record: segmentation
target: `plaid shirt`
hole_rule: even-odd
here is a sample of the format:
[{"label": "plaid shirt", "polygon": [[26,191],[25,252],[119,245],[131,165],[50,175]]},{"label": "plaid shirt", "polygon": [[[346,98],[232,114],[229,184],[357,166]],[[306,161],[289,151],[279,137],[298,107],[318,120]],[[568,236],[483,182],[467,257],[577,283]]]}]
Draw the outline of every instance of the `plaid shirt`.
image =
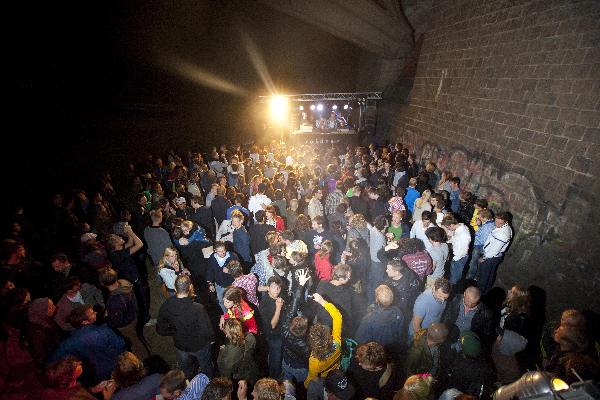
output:
[{"label": "plaid shirt", "polygon": [[344,192],[343,194],[340,190],[339,192],[332,192],[328,194],[325,203],[325,215],[330,215],[334,213],[335,213],[337,207],[341,202],[341,201],[344,196]]},{"label": "plaid shirt", "polygon": [[254,274],[250,273],[250,274],[241,276],[235,279],[232,285],[239,288],[243,289],[245,291],[247,300],[251,303],[257,306],[259,303],[257,295],[257,279]]}]

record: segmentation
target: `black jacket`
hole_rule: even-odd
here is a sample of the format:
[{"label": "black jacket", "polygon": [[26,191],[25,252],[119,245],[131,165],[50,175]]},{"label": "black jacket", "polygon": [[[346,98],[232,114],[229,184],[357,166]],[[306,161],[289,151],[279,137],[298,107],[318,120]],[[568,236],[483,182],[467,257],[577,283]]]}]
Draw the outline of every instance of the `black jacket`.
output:
[{"label": "black jacket", "polygon": [[[482,344],[485,348],[490,349],[496,337],[495,325],[492,311],[484,304],[480,303],[478,308],[471,322],[471,330],[479,336]],[[449,302],[446,307],[442,316],[442,322],[446,324],[450,331],[449,339],[452,343],[458,340],[460,333],[455,323],[458,317],[460,310],[460,305],[463,301],[463,295],[459,295]]]},{"label": "black jacket", "polygon": [[256,254],[263,250],[268,249],[269,246],[265,238],[266,234],[270,231],[274,231],[275,227],[268,224],[258,223],[253,225],[249,228],[250,240],[250,246],[252,254]]},{"label": "black jacket", "polygon": [[196,223],[200,226],[204,228],[206,234],[209,238],[214,239],[215,237],[215,224],[211,208],[203,206],[194,211],[196,212],[190,216],[190,220]]},{"label": "black jacket", "polygon": [[227,209],[231,206],[231,202],[224,197],[218,195],[211,201],[211,209],[214,216],[217,222],[218,226],[222,225],[221,224],[226,218]]},{"label": "black jacket", "polygon": [[[223,287],[229,286],[233,283],[234,279],[230,274],[223,272],[223,268],[219,266],[214,252],[209,258],[207,264],[205,277],[207,281],[215,283]],[[225,267],[231,260],[239,260],[238,256],[232,252],[228,252],[228,257],[224,265]]]},{"label": "black jacket", "polygon": [[194,352],[199,350],[206,345],[214,341],[214,331],[207,312],[201,304],[195,303],[191,297],[179,298],[173,296],[166,300],[160,308],[156,328],[158,334],[165,336],[173,336],[175,347],[180,350],[188,352]]},{"label": "black jacket", "polygon": [[301,286],[297,287],[291,300],[288,305],[284,305],[284,313],[280,324],[283,338],[282,345],[282,353],[283,359],[287,364],[293,368],[308,368],[308,359],[310,354],[310,350],[307,341],[307,336],[299,337],[292,334],[289,329],[292,320],[296,315],[298,309],[303,302],[305,289]]}]

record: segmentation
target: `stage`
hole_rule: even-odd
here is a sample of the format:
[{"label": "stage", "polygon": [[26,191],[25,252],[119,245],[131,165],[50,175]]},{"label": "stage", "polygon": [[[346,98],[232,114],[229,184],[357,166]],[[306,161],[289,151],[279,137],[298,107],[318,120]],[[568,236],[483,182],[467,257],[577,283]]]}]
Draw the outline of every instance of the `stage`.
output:
[{"label": "stage", "polygon": [[358,143],[358,133],[353,129],[339,129],[322,131],[314,129],[309,125],[302,125],[300,129],[292,132],[290,136],[291,141],[296,144],[306,144],[310,145],[319,144],[340,144],[345,145]]}]

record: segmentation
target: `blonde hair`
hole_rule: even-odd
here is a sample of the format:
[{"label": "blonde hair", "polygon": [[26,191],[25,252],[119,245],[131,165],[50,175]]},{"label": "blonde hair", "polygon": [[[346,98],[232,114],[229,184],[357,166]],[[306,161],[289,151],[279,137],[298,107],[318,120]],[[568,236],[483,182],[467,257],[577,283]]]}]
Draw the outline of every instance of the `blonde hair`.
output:
[{"label": "blonde hair", "polygon": [[182,227],[180,228],[186,228],[184,229],[191,230],[193,227],[193,222],[188,220],[186,220],[182,222],[180,226]]},{"label": "blonde hair", "polygon": [[513,294],[507,302],[507,305],[510,311],[511,312],[524,313],[528,314],[530,307],[530,299],[529,292],[525,289],[520,286],[516,285],[512,287]]},{"label": "blonde hair", "polygon": [[167,264],[166,259],[167,256],[176,255],[178,258],[178,253],[176,249],[172,247],[167,247],[164,252],[157,266],[157,267],[159,271]]},{"label": "blonde hair", "polygon": [[375,290],[375,295],[376,301],[381,307],[386,308],[393,304],[394,298],[393,291],[386,285],[379,285]]},{"label": "blonde hair", "polygon": [[420,208],[423,206],[424,202],[429,202],[429,201],[431,197],[431,190],[427,189],[425,190],[424,190],[421,196],[416,200],[415,205],[416,207]]},{"label": "blonde hair", "polygon": [[413,375],[408,377],[405,382],[402,390],[405,391],[409,400],[433,400],[434,398],[433,386],[434,382],[434,378],[429,374],[420,374],[418,375]]}]

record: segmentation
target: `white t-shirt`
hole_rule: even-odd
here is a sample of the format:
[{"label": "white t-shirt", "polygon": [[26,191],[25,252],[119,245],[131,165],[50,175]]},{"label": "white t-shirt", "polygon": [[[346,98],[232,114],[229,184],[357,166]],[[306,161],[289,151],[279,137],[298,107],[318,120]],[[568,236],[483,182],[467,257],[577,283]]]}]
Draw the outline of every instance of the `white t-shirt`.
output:
[{"label": "white t-shirt", "polygon": [[267,197],[267,196],[263,194],[257,193],[250,198],[249,202],[248,209],[255,214],[256,214],[257,211],[263,210],[262,204],[266,205],[270,205],[272,200]]}]

